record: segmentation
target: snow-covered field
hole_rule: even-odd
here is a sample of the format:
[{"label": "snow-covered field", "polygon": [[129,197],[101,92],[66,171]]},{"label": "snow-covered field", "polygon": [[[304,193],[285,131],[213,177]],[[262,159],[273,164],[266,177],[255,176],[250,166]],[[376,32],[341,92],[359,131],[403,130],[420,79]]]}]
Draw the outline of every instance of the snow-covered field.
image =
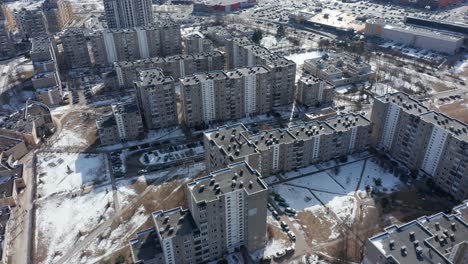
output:
[{"label": "snow-covered field", "polygon": [[37,155],[37,159],[38,191],[39,197],[44,198],[58,193],[79,191],[94,184],[104,184],[110,182],[110,174],[108,168],[108,161],[105,155],[101,154],[69,153],[41,153]]},{"label": "snow-covered field", "polygon": [[111,187],[112,186],[108,185],[94,190],[86,194],[80,196],[67,198],[59,197],[50,197],[45,200],[41,200],[36,211],[37,218],[36,235],[36,247],[41,250],[36,254],[43,257],[40,263],[47,264],[54,263],[87,234],[93,230],[100,223],[108,219],[114,212],[112,205],[113,201]]},{"label": "snow-covered field", "polygon": [[293,54],[289,56],[286,57],[286,58],[295,62],[298,68],[299,67],[303,65],[305,60],[318,58],[322,56],[325,52],[316,51],[312,51],[312,52],[301,53],[297,54]]},{"label": "snow-covered field", "polygon": [[[352,224],[355,220],[356,206],[356,192],[364,192],[367,185],[371,186],[377,190],[385,192],[392,192],[397,190],[401,184],[400,180],[391,173],[386,171],[382,168],[371,158],[366,161],[362,160],[343,165],[336,169],[330,167],[334,165],[333,162],[324,163],[307,167],[294,172],[288,173],[282,177],[291,180],[283,184],[271,186],[273,191],[283,197],[290,206],[298,211],[305,211],[316,212],[325,207],[331,210],[342,220],[348,224]],[[297,179],[290,179],[302,175],[307,175]],[[319,168],[327,170],[322,171]]]}]

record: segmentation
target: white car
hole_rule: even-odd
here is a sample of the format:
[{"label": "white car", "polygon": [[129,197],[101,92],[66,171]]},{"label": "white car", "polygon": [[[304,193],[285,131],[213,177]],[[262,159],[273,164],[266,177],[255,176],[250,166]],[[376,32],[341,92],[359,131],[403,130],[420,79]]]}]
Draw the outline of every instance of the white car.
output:
[{"label": "white car", "polygon": [[295,235],[292,231],[288,231],[288,233],[287,233],[289,237],[292,241],[295,241],[296,240],[296,236]]}]

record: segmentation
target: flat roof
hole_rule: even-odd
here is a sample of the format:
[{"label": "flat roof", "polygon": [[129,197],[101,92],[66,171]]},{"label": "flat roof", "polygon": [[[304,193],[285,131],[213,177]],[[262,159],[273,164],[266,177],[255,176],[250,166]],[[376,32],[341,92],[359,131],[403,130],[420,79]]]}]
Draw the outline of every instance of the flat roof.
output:
[{"label": "flat roof", "polygon": [[174,81],[174,79],[170,76],[164,76],[163,71],[159,68],[155,68],[153,69],[142,70],[138,71],[139,78],[137,79],[139,80],[134,83],[138,86],[144,87],[145,86],[150,86],[164,84],[169,83]]},{"label": "flat roof", "polygon": [[312,137],[326,134],[330,134],[334,133],[334,131],[329,125],[324,122],[316,121],[313,121],[309,122],[305,122],[302,124],[288,128],[289,131],[296,139],[301,140],[306,140]]},{"label": "flat roof", "polygon": [[151,260],[157,255],[163,253],[161,245],[158,239],[156,229],[152,228],[147,230],[137,233],[135,238],[129,241],[134,258],[138,261],[143,261],[143,262]]},{"label": "flat roof", "polygon": [[255,66],[253,67],[248,67],[240,68],[233,70],[232,70],[225,72],[226,75],[231,78],[241,77],[254,74],[261,73],[268,73],[269,71],[268,69],[262,66]]},{"label": "flat roof", "polygon": [[20,143],[24,141],[16,138],[13,138],[2,135],[0,135],[0,152],[8,150]]},{"label": "flat roof", "polygon": [[402,110],[410,114],[417,115],[425,114],[426,113],[430,112],[430,110],[418,101],[412,98],[407,94],[402,92],[398,92],[394,93],[391,93],[374,98],[385,103],[392,103],[397,105],[401,107]]},{"label": "flat roof", "polygon": [[222,149],[223,153],[226,155],[236,159],[250,155],[257,152],[256,147],[247,139],[246,135],[249,131],[247,129],[244,125],[239,123],[237,124],[219,127],[216,129],[204,132],[205,136],[217,146]]},{"label": "flat roof", "polygon": [[187,185],[190,192],[197,202],[210,201],[217,199],[218,197],[236,190],[243,189],[248,194],[252,194],[261,191],[266,191],[268,188],[265,182],[259,178],[260,174],[254,170],[245,162],[239,162],[241,163],[230,164],[227,168],[213,172],[208,176],[195,180]]},{"label": "flat roof", "polygon": [[176,208],[165,211],[157,211],[152,214],[156,227],[162,240],[169,238],[175,237],[175,236],[179,237],[187,235],[198,231],[197,226],[189,210],[180,208]]},{"label": "flat roof", "polygon": [[421,119],[447,131],[456,138],[462,141],[468,142],[468,125],[458,120],[437,112],[431,112],[421,115]]},{"label": "flat roof", "polygon": [[274,145],[283,144],[288,144],[294,142],[294,137],[286,130],[288,129],[275,129],[273,130],[263,131],[255,135],[251,135],[250,139],[260,151],[268,150],[268,149]]},{"label": "flat roof", "polygon": [[355,114],[353,113],[349,113],[351,114],[339,115],[333,118],[329,119],[326,120],[327,124],[335,130],[338,131],[345,131],[355,127],[371,125],[371,121],[364,117],[365,116]]}]

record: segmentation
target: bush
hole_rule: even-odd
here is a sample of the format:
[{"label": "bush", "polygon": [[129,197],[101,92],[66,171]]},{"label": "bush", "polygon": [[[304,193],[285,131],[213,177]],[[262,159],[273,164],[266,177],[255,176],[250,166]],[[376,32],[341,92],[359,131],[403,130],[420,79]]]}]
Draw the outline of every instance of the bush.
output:
[{"label": "bush", "polygon": [[377,186],[381,186],[382,184],[382,180],[379,178],[374,178],[373,181],[374,179],[374,184]]}]

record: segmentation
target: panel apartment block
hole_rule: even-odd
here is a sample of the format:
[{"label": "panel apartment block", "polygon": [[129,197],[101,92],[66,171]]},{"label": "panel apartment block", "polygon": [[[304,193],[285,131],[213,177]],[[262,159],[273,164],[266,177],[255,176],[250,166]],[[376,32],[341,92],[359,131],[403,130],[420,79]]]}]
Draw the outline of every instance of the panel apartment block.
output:
[{"label": "panel apartment block", "polygon": [[137,27],[148,26],[153,22],[153,17],[152,0],[104,0],[104,9],[108,28],[114,29],[129,28]]},{"label": "panel apartment block", "polygon": [[303,75],[298,81],[296,98],[297,102],[298,102],[307,106],[319,106],[323,104],[328,104],[332,103],[335,95],[335,91],[333,86],[327,82],[319,78],[314,77],[310,75]]},{"label": "panel apartment block", "polygon": [[180,25],[168,20],[164,20],[156,24],[146,27],[141,27],[128,29],[112,30],[107,30],[97,31],[90,34],[91,57],[94,64],[99,67],[106,67],[117,61],[134,61],[147,58],[171,56],[172,55],[181,54],[181,42]]},{"label": "panel apartment block", "polygon": [[420,172],[433,178],[438,185],[458,199],[465,199],[468,194],[468,126],[457,120],[436,112],[432,112],[422,104],[403,93],[399,92],[379,97],[374,102],[371,119],[375,125],[372,135],[372,145],[386,152],[412,170],[416,172]]},{"label": "panel apartment block", "polygon": [[139,71],[139,80],[135,82],[135,87],[137,95],[138,103],[142,112],[143,118],[148,129],[156,129],[177,126],[178,124],[176,97],[174,82],[173,78],[169,76],[164,76],[160,69],[155,69],[151,70]]},{"label": "panel apartment block", "polygon": [[158,57],[134,61],[135,62],[123,61],[114,63],[114,67],[120,88],[128,88],[133,87],[133,82],[137,80],[138,76],[138,70],[144,70],[156,68],[162,69],[165,76],[171,76],[177,81],[181,78],[197,73],[206,72],[224,69],[224,55],[218,51],[211,52],[189,55],[176,55],[163,58]]},{"label": "panel apartment block", "polygon": [[136,238],[130,241],[131,250],[134,262],[139,263],[178,264],[205,263],[222,259],[226,254],[234,252],[242,247],[246,248],[248,252],[253,252],[264,247],[266,242],[267,192],[267,185],[260,178],[260,174],[245,163],[236,163],[202,178],[196,180],[187,185],[187,199],[188,209],[175,208],[170,210],[154,212],[153,216],[155,228],[139,233]]},{"label": "panel apartment block", "polygon": [[87,68],[91,66],[91,63],[87,43],[84,32],[81,28],[69,28],[59,35],[62,44],[63,50],[63,54],[66,64],[69,69]]},{"label": "panel apartment block", "polygon": [[226,72],[219,71],[192,75],[181,80],[181,91],[183,106],[183,119],[185,124],[189,127],[201,126],[213,122],[242,118],[246,116],[266,113],[271,110],[270,97],[271,99],[271,75],[269,70],[264,67],[248,67]]},{"label": "panel apartment block", "polygon": [[253,135],[241,124],[221,127],[204,132],[205,156],[206,166],[208,171],[220,169],[234,162],[245,161],[265,176],[271,175],[275,173],[288,171],[315,163],[341,157],[352,153],[361,152],[369,148],[372,125],[370,121],[361,115],[349,114],[336,117],[323,122],[317,121],[305,122],[294,127],[264,131]]},{"label": "panel apartment block", "polygon": [[294,100],[295,94],[295,87],[296,64],[292,61],[286,59],[286,58],[276,55],[267,49],[263,47],[254,44],[246,38],[236,38],[229,41],[226,45],[228,60],[228,69],[234,69],[243,67],[262,66],[266,67],[271,73],[272,84],[271,103],[273,107],[287,105],[291,104]]}]

